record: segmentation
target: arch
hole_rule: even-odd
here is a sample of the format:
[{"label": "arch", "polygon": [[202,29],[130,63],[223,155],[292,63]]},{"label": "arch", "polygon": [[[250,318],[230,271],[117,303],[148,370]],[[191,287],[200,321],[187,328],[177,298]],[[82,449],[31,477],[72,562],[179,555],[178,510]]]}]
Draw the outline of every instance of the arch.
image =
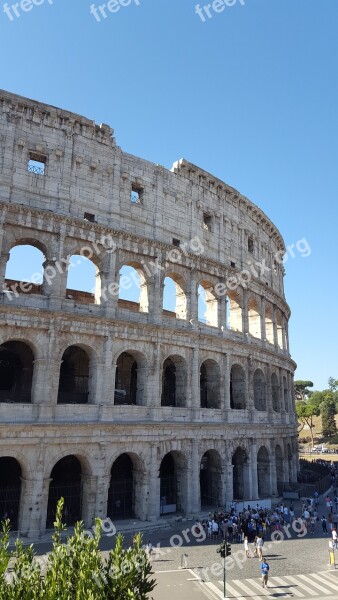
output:
[{"label": "arch", "polygon": [[72,525],[82,519],[82,497],[83,493],[82,486],[82,468],[80,460],[74,455],[67,455],[55,464],[51,472],[49,489],[46,527],[52,527],[55,517],[57,504],[60,498],[64,498],[64,508],[63,513],[64,519],[67,525]]},{"label": "arch", "polygon": [[277,311],[276,314],[277,337],[277,343],[279,348],[282,349],[283,347],[283,339],[284,335],[283,328],[282,317],[280,311]]},{"label": "arch", "polygon": [[0,521],[10,518],[11,530],[18,530],[21,494],[21,486],[22,470],[20,464],[14,457],[4,456],[0,458]]},{"label": "arch", "polygon": [[160,481],[160,515],[171,513],[181,513],[186,511],[187,481],[187,470],[185,458],[181,452],[177,451],[171,451],[162,458],[159,471]]},{"label": "arch", "polygon": [[274,334],[273,313],[272,306],[266,305],[265,312],[265,323],[266,335],[266,339],[269,343],[273,345],[274,343]]},{"label": "arch", "polygon": [[246,409],[246,388],[245,373],[243,368],[240,364],[232,365],[230,375],[230,407],[233,409]]},{"label": "arch", "polygon": [[283,391],[284,403],[285,411],[288,412],[289,412],[289,392],[288,387],[287,380],[285,376],[283,376]]},{"label": "arch", "polygon": [[207,359],[201,364],[200,373],[200,402],[201,408],[209,408],[218,409],[221,407],[220,390],[220,368],[218,363],[211,359]]},{"label": "arch", "polygon": [[140,351],[131,350],[122,352],[117,359],[116,366],[114,401],[114,405],[146,405],[146,379],[147,363],[144,355]]},{"label": "arch", "polygon": [[269,454],[265,446],[263,446],[258,450],[257,457],[257,471],[258,491],[259,497],[263,497],[271,495],[270,469],[270,459]]},{"label": "arch", "polygon": [[280,392],[280,388],[278,378],[276,374],[272,372],[271,379],[271,388],[272,402],[273,410],[276,412],[280,412],[281,410]]},{"label": "arch", "polygon": [[2,343],[0,347],[0,402],[29,403],[31,402],[32,385],[34,369],[34,355],[32,350],[29,345],[21,341],[13,340]]},{"label": "arch", "polygon": [[92,389],[90,389],[90,376],[91,372],[90,363],[90,358],[86,350],[77,345],[71,345],[63,353],[60,371],[58,394],[58,404],[88,404],[91,395]]},{"label": "arch", "polygon": [[162,377],[162,385],[161,406],[185,407],[186,403],[186,390],[187,368],[185,359],[178,355],[171,355],[163,362]]},{"label": "arch", "polygon": [[256,410],[261,411],[267,411],[266,390],[266,384],[265,377],[261,369],[256,369],[254,373],[254,405]]},{"label": "arch", "polygon": [[234,453],[232,457],[233,473],[233,499],[238,500],[242,500],[250,498],[250,484],[249,461],[248,453],[244,448],[238,447]]},{"label": "arch", "polygon": [[6,266],[5,277],[5,281],[8,289],[12,291],[15,295],[19,294],[42,294],[44,281],[44,264],[46,257],[46,249],[44,245],[34,240],[21,240],[12,247],[9,253],[9,258]]},{"label": "arch", "polygon": [[277,486],[278,494],[281,496],[284,490],[284,462],[283,453],[280,445],[278,443],[275,448],[275,458],[276,466],[277,482]]},{"label": "arch", "polygon": [[165,315],[174,317],[173,312],[177,319],[186,320],[187,316],[187,307],[186,284],[182,276],[170,271],[163,280],[164,289],[163,290],[163,310]]},{"label": "arch", "polygon": [[261,338],[261,320],[259,302],[255,297],[251,296],[248,301],[248,316],[249,332],[253,337],[257,338]]},{"label": "arch", "polygon": [[127,309],[136,312],[141,312],[148,313],[149,307],[149,298],[147,281],[141,264],[135,261],[130,261],[120,266],[119,277],[119,295],[118,304],[119,308]]},{"label": "arch", "polygon": [[134,456],[128,453],[124,453],[115,459],[111,469],[110,484],[108,493],[107,516],[113,519],[124,519],[136,516],[135,505],[135,478],[134,473],[140,471],[138,463]]},{"label": "arch", "polygon": [[231,330],[239,332],[243,332],[243,323],[242,310],[241,297],[237,292],[233,291],[228,293],[227,299],[228,309],[228,320],[229,326]]},{"label": "arch", "polygon": [[209,326],[218,327],[218,299],[215,293],[213,285],[208,281],[202,280],[198,287],[198,320],[204,323]]},{"label": "arch", "polygon": [[82,252],[79,254],[72,254],[69,258],[67,273],[66,298],[74,300],[77,303],[100,304],[101,292],[101,283],[99,275],[99,268],[94,262],[93,258],[86,257]]},{"label": "arch", "polygon": [[221,463],[221,458],[218,452],[214,450],[208,450],[202,457],[200,465],[200,486],[201,508],[220,506],[222,480],[221,477],[222,470]]}]

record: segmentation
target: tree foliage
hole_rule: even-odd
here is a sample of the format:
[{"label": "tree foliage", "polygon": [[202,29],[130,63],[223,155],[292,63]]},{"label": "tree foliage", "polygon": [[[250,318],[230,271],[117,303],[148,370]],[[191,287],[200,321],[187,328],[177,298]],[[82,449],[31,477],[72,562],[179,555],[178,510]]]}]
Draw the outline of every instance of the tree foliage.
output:
[{"label": "tree foliage", "polygon": [[313,382],[309,381],[300,380],[296,380],[295,382],[294,380],[294,386],[295,396],[297,400],[303,401],[308,397],[311,392],[308,388],[313,387]]},{"label": "tree foliage", "polygon": [[336,404],[333,391],[328,391],[325,393],[323,393],[324,397],[323,401],[320,406],[321,415],[322,419],[322,433],[323,437],[330,437],[336,434],[337,430],[335,418],[336,410]]},{"label": "tree foliage", "polygon": [[311,437],[312,448],[314,444],[313,430],[314,426],[313,419],[314,416],[319,416],[320,412],[320,399],[316,398],[315,393],[308,400],[304,401],[300,401],[296,403],[296,410],[300,426],[299,432],[303,429],[306,424],[309,428]]},{"label": "tree foliage", "polygon": [[155,580],[151,579],[152,569],[145,551],[142,547],[142,538],[140,534],[136,535],[132,546],[127,549],[123,549],[123,538],[120,534],[116,539],[115,547],[109,554],[108,559],[103,559],[99,547],[101,535],[101,523],[98,518],[92,532],[85,531],[82,521],[75,525],[74,534],[69,537],[66,543],[62,543],[61,533],[66,529],[62,522],[62,514],[63,500],[58,504],[52,550],[44,561],[36,559],[33,546],[26,548],[17,540],[14,552],[9,551],[9,521],[3,522],[0,540],[0,600],[146,600],[156,584]]}]

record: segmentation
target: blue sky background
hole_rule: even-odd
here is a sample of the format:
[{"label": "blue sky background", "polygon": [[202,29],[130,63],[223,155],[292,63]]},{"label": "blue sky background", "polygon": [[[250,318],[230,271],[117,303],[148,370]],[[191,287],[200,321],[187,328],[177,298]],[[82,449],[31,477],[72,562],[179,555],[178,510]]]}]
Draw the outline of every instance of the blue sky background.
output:
[{"label": "blue sky background", "polygon": [[337,269],[338,61],[338,0],[246,0],[244,7],[239,2],[203,22],[195,13],[196,0],[140,0],[140,7],[134,2],[98,23],[89,11],[90,0],[55,0],[51,6],[47,1],[10,22],[0,0],[0,45],[1,57],[0,86],[10,91],[74,111],[114,127],[118,145],[125,150],[170,168],[174,161],[183,157],[216,175],[258,204],[278,227],[288,246],[304,238],[312,249],[309,257],[296,250],[287,260],[286,295],[293,312],[290,327],[291,352],[298,365],[296,378],[312,379],[317,389],[325,388],[329,375],[338,378],[337,343]]}]

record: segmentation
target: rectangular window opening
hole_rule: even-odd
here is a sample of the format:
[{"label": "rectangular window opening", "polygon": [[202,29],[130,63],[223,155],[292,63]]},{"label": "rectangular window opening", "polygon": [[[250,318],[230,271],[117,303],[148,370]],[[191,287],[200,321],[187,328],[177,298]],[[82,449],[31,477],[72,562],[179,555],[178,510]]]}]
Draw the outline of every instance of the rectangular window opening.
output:
[{"label": "rectangular window opening", "polygon": [[131,202],[134,204],[142,204],[143,200],[143,194],[144,190],[140,187],[135,185],[133,185],[131,191]]},{"label": "rectangular window opening", "polygon": [[46,167],[47,157],[38,153],[32,152],[30,152],[29,157],[28,164],[27,169],[28,167],[28,172],[38,175],[44,175],[45,173]]},{"label": "rectangular window opening", "polygon": [[232,261],[231,260],[230,265],[233,269],[234,268],[236,267],[236,263]]},{"label": "rectangular window opening", "polygon": [[248,252],[252,254],[254,253],[254,242],[253,238],[248,238]]},{"label": "rectangular window opening", "polygon": [[172,239],[172,244],[177,247],[180,247],[180,240],[175,238]]},{"label": "rectangular window opening", "polygon": [[95,214],[90,213],[86,212],[84,214],[84,220],[86,220],[90,222],[96,222],[95,219]]},{"label": "rectangular window opening", "polygon": [[212,219],[211,215],[204,213],[203,216],[203,228],[208,231],[211,231]]}]

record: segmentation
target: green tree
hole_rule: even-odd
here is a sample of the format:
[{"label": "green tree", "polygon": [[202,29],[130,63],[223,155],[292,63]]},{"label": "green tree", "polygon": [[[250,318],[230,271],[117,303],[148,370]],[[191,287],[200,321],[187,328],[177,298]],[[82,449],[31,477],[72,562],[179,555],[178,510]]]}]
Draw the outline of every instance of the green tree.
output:
[{"label": "green tree", "polygon": [[301,380],[297,380],[294,383],[295,398],[300,401],[305,401],[307,398],[311,393],[311,391],[307,388],[313,387],[313,382],[309,381]]},{"label": "green tree", "polygon": [[[9,552],[9,521],[3,523],[0,538],[0,600],[147,600],[156,583],[151,577],[152,569],[145,551],[142,547],[142,538],[140,534],[135,536],[132,546],[127,549],[123,549],[123,538],[120,534],[116,539],[115,548],[110,552],[107,560],[103,559],[99,547],[101,532],[101,523],[98,519],[92,532],[85,531],[82,522],[76,524],[73,534],[63,544],[61,536],[65,528],[62,522],[63,499],[58,504],[52,550],[43,564],[35,558],[33,545],[26,548],[18,540],[14,552]],[[8,573],[9,564],[13,569],[12,573]]]},{"label": "green tree", "polygon": [[323,437],[331,437],[337,433],[337,429],[335,419],[336,409],[336,405],[333,393],[329,391],[325,393],[323,402],[321,403],[320,407],[322,422],[322,433]]},{"label": "green tree", "polygon": [[314,439],[313,430],[314,426],[313,419],[314,416],[319,416],[320,412],[320,399],[311,396],[309,400],[305,401],[300,401],[296,402],[296,410],[298,418],[300,425],[299,433],[303,429],[305,425],[308,425],[310,432],[312,449],[314,445]]},{"label": "green tree", "polygon": [[331,376],[328,380],[328,382],[329,388],[331,392],[337,392],[338,390],[338,380],[337,380],[332,377]]}]

